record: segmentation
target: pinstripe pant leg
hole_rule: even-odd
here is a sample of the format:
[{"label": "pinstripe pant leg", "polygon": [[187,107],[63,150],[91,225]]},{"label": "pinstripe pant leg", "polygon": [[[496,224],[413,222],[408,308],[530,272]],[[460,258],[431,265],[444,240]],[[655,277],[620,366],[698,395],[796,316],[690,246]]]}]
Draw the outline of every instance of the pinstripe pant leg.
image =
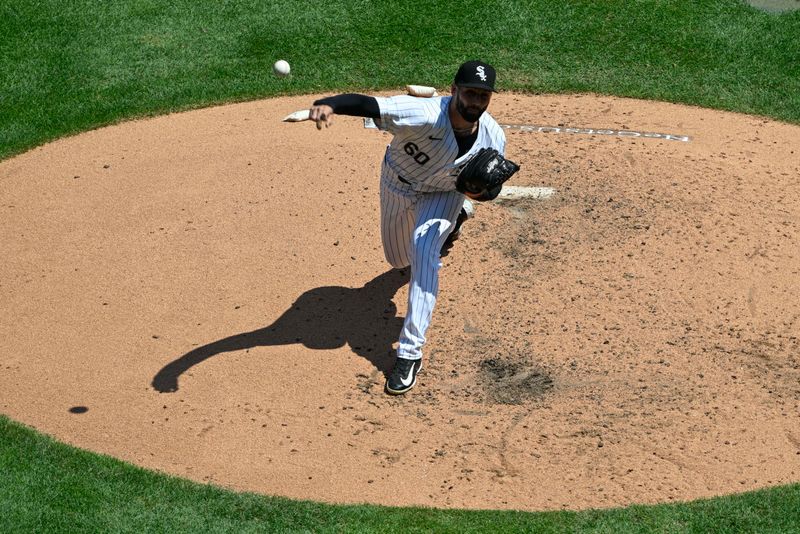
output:
[{"label": "pinstripe pant leg", "polygon": [[463,204],[463,195],[454,191],[431,193],[421,195],[415,206],[416,217],[413,238],[411,245],[411,274],[407,312],[399,341],[398,356],[410,359],[422,359],[422,347],[426,340],[425,334],[430,324],[438,292],[440,261],[440,251],[454,224]]},{"label": "pinstripe pant leg", "polygon": [[384,176],[381,180],[380,188],[381,236],[385,258],[394,268],[401,268],[409,266],[411,262],[411,244],[414,227],[414,220],[415,216],[414,207],[418,194],[412,191],[402,189],[391,181],[393,180]]}]

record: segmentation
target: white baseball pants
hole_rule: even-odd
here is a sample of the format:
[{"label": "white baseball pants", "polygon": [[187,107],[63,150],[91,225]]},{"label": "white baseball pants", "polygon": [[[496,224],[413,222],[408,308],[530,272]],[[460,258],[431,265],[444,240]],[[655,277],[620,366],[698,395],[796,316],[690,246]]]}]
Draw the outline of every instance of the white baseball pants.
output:
[{"label": "white baseball pants", "polygon": [[464,202],[464,195],[456,191],[424,193],[415,192],[411,187],[384,173],[381,179],[380,193],[381,211],[381,236],[386,259],[393,267],[400,268],[411,266],[407,311],[400,337],[396,356],[409,359],[421,359],[426,331],[430,324],[438,292],[441,248],[453,228]]}]

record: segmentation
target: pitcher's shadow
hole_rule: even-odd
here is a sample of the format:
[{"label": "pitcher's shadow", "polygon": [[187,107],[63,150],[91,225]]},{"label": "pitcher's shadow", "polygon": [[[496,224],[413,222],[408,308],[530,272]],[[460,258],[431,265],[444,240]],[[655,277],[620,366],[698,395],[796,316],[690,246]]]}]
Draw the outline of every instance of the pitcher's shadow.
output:
[{"label": "pitcher's shadow", "polygon": [[257,330],[233,335],[194,349],[166,365],[152,379],[152,388],[163,393],[178,391],[179,377],[190,369],[208,359],[223,353],[248,349],[256,347],[286,345],[297,343],[312,349],[334,349],[348,344],[355,353],[367,359],[379,370],[386,374],[393,364],[392,345],[396,341],[403,323],[403,318],[396,316],[397,309],[392,299],[398,289],[408,282],[408,271],[403,269],[391,269],[359,288],[336,286],[315,288],[302,294],[289,309],[270,325]]}]

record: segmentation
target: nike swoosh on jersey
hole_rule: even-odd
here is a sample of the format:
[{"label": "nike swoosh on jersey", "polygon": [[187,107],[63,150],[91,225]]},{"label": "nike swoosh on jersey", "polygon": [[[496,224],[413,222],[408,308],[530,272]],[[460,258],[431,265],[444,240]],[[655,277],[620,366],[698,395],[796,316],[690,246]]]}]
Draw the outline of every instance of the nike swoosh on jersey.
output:
[{"label": "nike swoosh on jersey", "polygon": [[432,140],[443,140],[443,136],[442,138],[438,138],[433,136],[429,136],[429,139]]}]

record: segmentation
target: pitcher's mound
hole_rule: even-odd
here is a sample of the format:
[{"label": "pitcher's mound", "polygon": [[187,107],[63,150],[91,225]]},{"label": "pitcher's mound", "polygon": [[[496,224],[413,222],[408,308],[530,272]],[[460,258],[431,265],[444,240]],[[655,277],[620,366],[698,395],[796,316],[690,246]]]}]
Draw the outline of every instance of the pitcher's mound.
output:
[{"label": "pitcher's mound", "polygon": [[752,117],[658,103],[603,97],[499,94],[491,105],[492,114],[509,127],[507,156],[523,165],[509,186],[550,189],[548,197],[508,198],[479,206],[445,261],[422,375],[413,391],[399,399],[385,396],[382,387],[405,310],[407,272],[391,270],[383,260],[378,227],[378,169],[389,137],[345,116],[324,132],[307,123],[282,123],[281,117],[310,105],[315,96],[252,102],[132,122],[65,139],[0,163],[0,226],[4,252],[0,270],[0,387],[3,413],[69,443],[173,474],[241,490],[323,501],[528,510],[598,507],[692,499],[800,481],[800,288],[800,193],[800,128]]}]

